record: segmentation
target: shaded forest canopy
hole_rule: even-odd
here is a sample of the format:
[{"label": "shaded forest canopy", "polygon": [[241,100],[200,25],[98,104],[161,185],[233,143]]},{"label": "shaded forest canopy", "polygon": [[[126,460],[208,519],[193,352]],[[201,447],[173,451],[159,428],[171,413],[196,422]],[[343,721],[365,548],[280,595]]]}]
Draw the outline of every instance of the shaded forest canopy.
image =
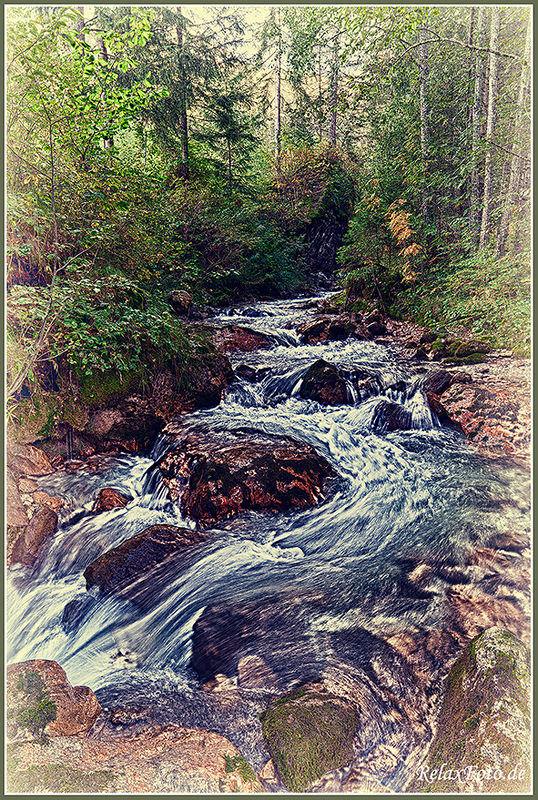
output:
[{"label": "shaded forest canopy", "polygon": [[259,7],[213,7],[202,13],[193,7],[22,7],[7,8],[8,391],[13,414],[21,398],[38,398],[40,365],[51,362],[77,380],[110,370],[120,378],[144,365],[149,367],[173,354],[188,363],[194,344],[166,300],[172,290],[185,290],[201,308],[317,290],[333,278],[349,308],[375,303],[392,316],[409,318],[438,329],[465,330],[524,356],[529,350],[530,60],[531,6],[427,7]]}]

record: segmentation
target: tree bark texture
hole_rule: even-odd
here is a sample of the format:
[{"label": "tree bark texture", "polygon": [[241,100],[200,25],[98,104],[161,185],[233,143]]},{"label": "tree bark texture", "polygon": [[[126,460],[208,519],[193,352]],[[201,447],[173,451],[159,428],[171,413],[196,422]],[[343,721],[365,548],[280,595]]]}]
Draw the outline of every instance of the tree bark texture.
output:
[{"label": "tree bark texture", "polygon": [[427,97],[428,67],[428,47],[426,43],[427,37],[427,23],[421,27],[419,34],[421,42],[419,50],[419,89],[420,123],[421,159],[422,183],[421,192],[422,196],[421,203],[421,210],[422,216],[425,222],[429,222],[429,206],[427,196],[426,181],[428,152],[430,139],[429,120],[429,109]]},{"label": "tree bark texture", "polygon": [[331,79],[330,107],[331,113],[331,117],[329,137],[332,145],[336,146],[337,140],[337,111],[338,99],[339,77],[339,44],[340,30],[337,30],[334,39],[332,72]]},{"label": "tree bark texture", "polygon": [[505,255],[510,223],[518,200],[518,195],[521,176],[523,169],[522,150],[524,146],[524,123],[526,100],[530,87],[530,59],[532,28],[531,15],[529,11],[524,56],[526,63],[522,64],[520,79],[516,117],[514,125],[513,143],[508,186],[499,227],[497,242],[497,258]]},{"label": "tree bark texture", "polygon": [[498,90],[498,65],[499,61],[497,53],[498,49],[500,26],[501,11],[499,7],[492,7],[490,43],[490,57],[487,124],[486,129],[486,150],[484,174],[484,183],[482,215],[479,246],[481,250],[488,245],[491,226],[493,199],[493,147],[492,143],[495,131],[496,119],[496,106]]},{"label": "tree bark texture", "polygon": [[282,60],[282,34],[281,27],[280,8],[276,8],[276,23],[278,31],[277,36],[277,54],[276,69],[275,110],[276,114],[275,121],[275,161],[277,174],[280,174],[281,142],[281,82]]},{"label": "tree bark texture", "polygon": [[181,147],[181,174],[184,180],[188,180],[190,175],[189,166],[189,142],[186,93],[186,76],[184,56],[184,40],[182,14],[182,7],[177,7],[178,21],[176,28],[177,41],[178,45],[179,70],[181,82],[179,120]]},{"label": "tree bark texture", "polygon": [[[482,100],[485,72],[484,55],[477,49],[475,61],[475,72],[472,114],[471,161],[470,219],[471,237],[474,246],[478,246],[479,236],[479,225],[480,219],[478,206],[479,202],[480,179],[479,164],[479,154],[481,138],[482,114]],[[476,41],[479,47],[484,42],[486,28],[486,15],[487,11],[484,6],[479,6],[478,15]]]}]

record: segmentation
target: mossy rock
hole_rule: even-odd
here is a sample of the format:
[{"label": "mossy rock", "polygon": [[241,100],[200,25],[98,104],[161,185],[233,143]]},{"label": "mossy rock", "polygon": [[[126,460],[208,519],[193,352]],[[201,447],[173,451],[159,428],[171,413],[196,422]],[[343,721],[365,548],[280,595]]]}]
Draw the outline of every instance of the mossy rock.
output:
[{"label": "mossy rock", "polygon": [[447,355],[460,358],[464,358],[478,354],[488,354],[492,349],[490,344],[483,340],[469,340],[457,339],[446,344],[446,349]]},{"label": "mossy rock", "polygon": [[354,705],[342,698],[333,696],[320,687],[304,687],[275,701],[260,717],[265,742],[282,781],[289,791],[304,791],[325,773],[350,763],[353,758],[353,740],[359,724],[359,717]]},{"label": "mossy rock", "polygon": [[[433,793],[458,792],[518,793],[527,791],[530,777],[530,655],[526,646],[507,630],[495,627],[485,631],[470,642],[449,673],[445,695],[436,733],[427,760],[419,769],[414,782],[407,790]],[[467,768],[456,781],[456,770]]]},{"label": "mossy rock", "polygon": [[120,375],[111,370],[103,372],[96,372],[89,376],[82,376],[81,381],[81,400],[91,408],[107,407],[132,392],[140,390],[144,372],[140,369],[127,372]]},{"label": "mossy rock", "polygon": [[445,359],[446,363],[454,365],[461,365],[483,363],[487,361],[487,358],[483,355],[478,353],[474,353],[467,356],[461,357],[457,357],[453,356]]},{"label": "mossy rock", "polygon": [[91,794],[102,793],[113,787],[114,774],[110,771],[102,770],[86,772],[59,764],[52,763],[33,766],[23,770],[10,769],[9,763],[6,772],[6,788],[8,793],[38,794],[47,793],[60,793],[64,794],[79,793]]}]

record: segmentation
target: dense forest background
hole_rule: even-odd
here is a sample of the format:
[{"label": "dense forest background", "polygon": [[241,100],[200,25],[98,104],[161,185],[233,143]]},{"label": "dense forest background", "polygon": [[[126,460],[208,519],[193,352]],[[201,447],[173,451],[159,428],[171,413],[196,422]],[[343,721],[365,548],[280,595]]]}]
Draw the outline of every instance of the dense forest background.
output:
[{"label": "dense forest background", "polygon": [[194,349],[190,334],[167,300],[172,290],[186,290],[201,309],[254,298],[272,298],[327,288],[333,279],[347,310],[375,304],[386,314],[453,331],[462,329],[522,356],[529,351],[530,74],[531,14],[529,6],[426,7],[211,7],[23,7],[7,7],[7,80],[8,408],[15,420],[24,404],[38,404],[47,365],[81,383],[90,376],[153,368],[171,354],[187,363]]}]

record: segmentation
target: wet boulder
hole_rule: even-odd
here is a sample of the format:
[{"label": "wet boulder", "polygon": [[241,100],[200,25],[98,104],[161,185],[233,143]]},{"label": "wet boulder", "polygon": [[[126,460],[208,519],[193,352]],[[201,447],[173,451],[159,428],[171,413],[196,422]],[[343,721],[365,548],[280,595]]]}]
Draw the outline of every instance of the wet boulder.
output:
[{"label": "wet boulder", "polygon": [[461,425],[450,416],[437,395],[432,392],[425,392],[426,399],[431,410],[436,416],[440,424],[445,427],[450,427],[463,433]]},{"label": "wet boulder", "polygon": [[56,512],[45,505],[40,507],[25,528],[19,535],[14,544],[11,553],[10,564],[19,563],[29,567],[33,567],[41,554],[43,548],[52,536],[57,527],[58,521],[58,516]]},{"label": "wet boulder", "polygon": [[101,708],[93,691],[85,686],[73,686],[69,683],[66,673],[56,661],[36,659],[12,664],[7,667],[7,702],[11,736],[18,736],[23,728],[31,731],[34,735],[41,729],[50,736],[70,736],[85,735],[100,714]]},{"label": "wet boulder", "polygon": [[112,488],[107,487],[102,489],[101,489],[92,508],[92,513],[97,513],[111,510],[115,508],[121,508],[126,506],[132,499],[131,497],[123,494]]},{"label": "wet boulder", "polygon": [[331,694],[319,683],[304,686],[285,696],[277,699],[260,716],[265,743],[279,776],[288,790],[292,792],[304,792],[324,774],[349,764],[353,759],[353,740],[359,724],[359,715],[356,707],[348,700]]},{"label": "wet boulder", "polygon": [[170,557],[187,551],[193,546],[205,540],[206,536],[198,531],[167,525],[154,525],[103,554],[89,565],[84,572],[87,590],[96,585],[105,594],[118,593],[138,579],[146,577],[147,573]]},{"label": "wet boulder", "polygon": [[[175,448],[161,459],[159,466],[172,500],[179,500],[182,513],[206,527],[233,516],[243,510],[285,510],[309,508],[324,500],[323,485],[326,478],[335,476],[334,470],[312,447],[289,438],[264,435],[258,433],[213,431],[201,426],[177,437]],[[174,433],[173,423],[166,428],[168,433]]]},{"label": "wet boulder", "polygon": [[449,372],[446,370],[437,370],[428,374],[424,381],[423,380],[422,388],[425,393],[432,393],[438,396],[440,396],[451,386],[455,379],[454,373]]},{"label": "wet boulder", "polygon": [[262,333],[247,327],[229,325],[218,329],[214,329],[213,338],[214,343],[218,351],[222,353],[249,352],[268,349],[274,346],[274,341],[268,336]]},{"label": "wet boulder", "polygon": [[321,359],[312,364],[304,375],[299,393],[302,398],[316,401],[324,405],[338,405],[349,403],[350,399],[349,394],[349,388],[341,374],[333,365]]},{"label": "wet boulder", "polygon": [[367,331],[362,329],[356,323],[352,322],[348,314],[343,314],[337,317],[329,317],[323,316],[306,322],[297,327],[296,331],[299,336],[300,344],[318,343],[326,341],[342,341],[352,336],[356,338],[368,338]]},{"label": "wet boulder", "polygon": [[507,630],[495,626],[483,632],[469,643],[450,671],[436,733],[426,760],[416,771],[416,778],[407,791],[416,792],[426,790],[440,794],[448,792],[483,793],[524,793],[529,791],[531,777],[530,738],[530,654],[526,646]]},{"label": "wet boulder", "polygon": [[410,430],[412,427],[412,414],[401,404],[382,399],[376,405],[373,413],[372,422],[372,430],[393,432],[399,430]]}]

